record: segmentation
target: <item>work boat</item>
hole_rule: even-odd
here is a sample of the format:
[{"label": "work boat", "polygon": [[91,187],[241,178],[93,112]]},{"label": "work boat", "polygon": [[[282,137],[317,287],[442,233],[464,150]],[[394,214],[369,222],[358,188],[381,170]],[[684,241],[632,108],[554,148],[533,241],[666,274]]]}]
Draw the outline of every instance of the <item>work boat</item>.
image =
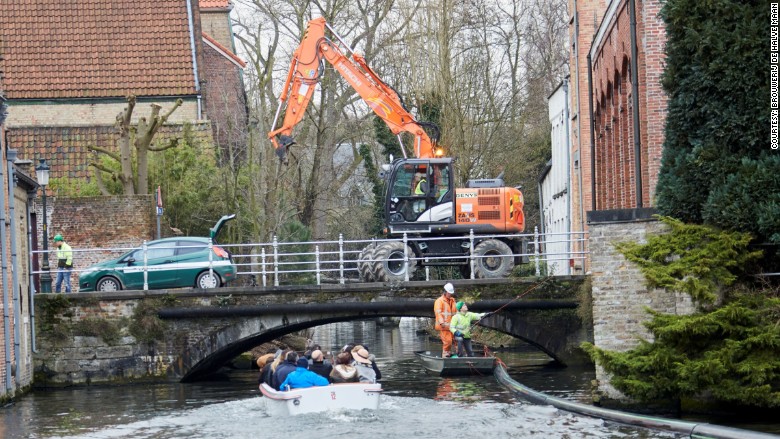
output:
[{"label": "work boat", "polygon": [[430,372],[443,376],[476,375],[492,375],[496,360],[495,356],[455,357],[444,358],[434,355],[429,351],[416,351],[415,353],[421,361],[424,368]]},{"label": "work boat", "polygon": [[367,409],[374,410],[378,409],[382,390],[381,384],[357,383],[344,383],[295,389],[287,391],[277,391],[263,382],[259,388],[265,398],[267,410],[270,415],[285,416],[334,410],[358,410]]}]

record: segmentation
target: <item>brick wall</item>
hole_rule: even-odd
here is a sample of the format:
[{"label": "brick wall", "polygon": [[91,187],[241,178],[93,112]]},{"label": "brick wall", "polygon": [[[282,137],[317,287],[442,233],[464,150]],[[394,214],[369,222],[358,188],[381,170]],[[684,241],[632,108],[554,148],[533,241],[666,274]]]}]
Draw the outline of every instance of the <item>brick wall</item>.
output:
[{"label": "brick wall", "polygon": [[[592,68],[596,153],[596,206],[597,210],[633,208],[637,205],[634,141],[633,104],[631,76],[631,48],[630,15],[628,0],[623,0],[613,6],[604,18],[601,37],[597,38]],[[665,27],[658,15],[662,4],[656,0],[638,1],[636,3],[637,15],[639,122],[642,189],[642,206],[652,206],[660,164],[664,135],[667,98],[661,87],[660,79],[664,66]]]},{"label": "brick wall", "polygon": [[228,15],[229,11],[222,11],[208,12],[201,10],[200,14],[202,31],[204,32],[224,46],[234,51],[232,33],[230,27],[230,20]]},{"label": "brick wall", "polygon": [[[603,0],[569,0],[569,40],[571,45],[569,64],[572,77],[570,82],[571,152],[571,231],[586,231],[585,214],[592,206],[590,156],[590,120],[588,102],[588,73],[587,58],[593,38],[606,9],[608,3]],[[579,246],[574,251],[583,251],[585,247]]]},{"label": "brick wall", "polygon": [[[98,100],[85,102],[39,101],[27,103],[15,101],[9,113],[8,120],[8,128],[35,126],[73,126],[110,125],[114,123],[116,116],[126,108],[127,102],[123,100],[107,101]],[[187,98],[183,103],[169,118],[169,123],[182,123],[197,120],[197,101],[193,98]],[[133,114],[133,123],[137,123],[138,119],[142,117],[148,118],[151,112],[151,101],[145,99],[136,103]],[[171,98],[152,101],[162,106],[161,113],[169,110],[177,99]]]},{"label": "brick wall", "polygon": [[[29,252],[27,231],[30,230],[27,217],[28,186],[22,187],[24,183],[20,181],[13,189],[14,198],[13,223],[11,221],[11,212],[8,198],[4,197],[5,205],[1,206],[5,211],[5,239],[7,268],[0,279],[0,294],[7,294],[4,300],[0,298],[0,310],[6,302],[9,309],[1,311],[3,315],[8,315],[8,334],[5,330],[6,322],[0,325],[0,403],[21,394],[33,383],[33,372],[30,310],[31,306],[29,293]],[[4,150],[2,154],[3,177],[0,187],[3,191],[7,191],[7,163]],[[14,227],[16,241],[12,240],[10,226]],[[10,375],[11,389],[6,388],[6,380]],[[5,348],[6,338],[11,349],[7,354]],[[14,274],[16,274],[16,290],[14,286]],[[9,363],[15,371],[6,368]]]},{"label": "brick wall", "polygon": [[[590,232],[589,243],[591,253],[592,277],[593,334],[595,346],[604,349],[618,351],[627,351],[637,346],[640,337],[652,342],[653,337],[642,324],[650,318],[645,309],[647,307],[660,312],[672,314],[690,314],[695,310],[689,295],[657,289],[649,289],[645,284],[645,279],[637,266],[629,261],[615,249],[615,242],[630,241],[645,243],[648,236],[665,233],[667,229],[664,224],[654,220],[644,221],[601,223],[589,223]],[[625,396],[609,385],[610,376],[597,366],[596,373],[600,389],[609,398],[625,400]]]},{"label": "brick wall", "polygon": [[[74,272],[71,283],[77,293],[77,272],[93,264],[119,256],[123,251],[118,249],[127,249],[138,246],[145,240],[156,239],[156,224],[154,195],[135,195],[133,196],[108,196],[75,198],[59,197],[47,197],[47,219],[49,231],[49,263],[54,278],[56,273],[56,248],[51,240],[57,233],[62,234],[66,241],[74,250]],[[42,243],[42,208],[41,199],[37,198],[33,207],[36,217],[38,234],[36,242]],[[38,250],[42,250],[43,246],[39,244]]]},{"label": "brick wall", "polygon": [[201,90],[203,95],[204,101],[205,118],[210,119],[215,142],[223,153],[223,157],[243,157],[246,149],[247,121],[247,103],[241,78],[242,70],[212,47],[204,44],[203,56],[205,61],[203,72],[205,80]]}]

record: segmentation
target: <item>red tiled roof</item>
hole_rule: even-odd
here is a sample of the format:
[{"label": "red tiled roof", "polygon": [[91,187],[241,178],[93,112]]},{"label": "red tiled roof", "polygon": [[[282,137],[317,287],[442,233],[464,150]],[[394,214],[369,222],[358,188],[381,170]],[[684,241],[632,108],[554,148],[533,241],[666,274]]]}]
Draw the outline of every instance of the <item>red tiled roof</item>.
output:
[{"label": "red tiled roof", "polygon": [[246,68],[246,62],[244,61],[236,55],[229,49],[222,45],[213,38],[206,33],[204,31],[202,34],[207,43],[211,45],[224,56],[231,60],[242,68]]},{"label": "red tiled roof", "polygon": [[220,9],[225,8],[230,8],[231,4],[229,0],[199,0],[199,6],[201,9],[220,8]]},{"label": "red tiled roof", "polygon": [[182,0],[137,0],[130,2],[98,0],[12,0],[4,3],[0,10],[0,53],[4,59],[0,60],[0,70],[4,71],[3,85],[8,99],[27,99],[121,97],[131,93],[146,96],[196,94],[186,2]]}]

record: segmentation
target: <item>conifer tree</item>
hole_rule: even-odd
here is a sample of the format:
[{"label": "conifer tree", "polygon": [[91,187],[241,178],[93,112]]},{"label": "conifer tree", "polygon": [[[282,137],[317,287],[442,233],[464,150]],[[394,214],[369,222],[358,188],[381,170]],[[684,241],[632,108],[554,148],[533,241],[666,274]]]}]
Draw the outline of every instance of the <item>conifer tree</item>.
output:
[{"label": "conifer tree", "polygon": [[718,0],[703,2],[696,0],[668,0],[662,10],[667,32],[666,63],[663,85],[669,96],[669,101],[663,159],[658,183],[657,206],[662,213],[688,222],[712,224],[721,227],[753,233],[761,241],[780,242],[780,156],[769,147],[769,76],[767,42],[769,31],[769,8],[766,2],[731,0]]}]

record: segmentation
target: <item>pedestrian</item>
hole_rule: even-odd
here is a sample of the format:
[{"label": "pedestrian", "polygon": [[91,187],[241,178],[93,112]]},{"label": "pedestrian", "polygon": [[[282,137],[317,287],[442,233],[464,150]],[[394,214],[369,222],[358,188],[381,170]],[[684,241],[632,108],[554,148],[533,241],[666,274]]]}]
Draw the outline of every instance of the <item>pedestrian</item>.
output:
[{"label": "pedestrian", "polygon": [[71,276],[73,265],[73,254],[72,249],[65,241],[61,234],[56,234],[53,239],[54,243],[57,248],[57,257],[58,261],[57,265],[58,269],[55,286],[55,293],[60,293],[63,282],[65,286],[65,293],[72,293],[71,282]]},{"label": "pedestrian", "polygon": [[453,340],[453,334],[450,330],[449,326],[452,318],[456,311],[454,296],[455,292],[454,286],[450,283],[444,284],[444,293],[434,302],[435,324],[435,329],[439,332],[442,343],[442,358],[446,358],[451,355]]},{"label": "pedestrian", "polygon": [[453,334],[457,343],[457,355],[462,356],[467,355],[469,358],[474,356],[472,348],[471,335],[470,331],[472,326],[472,322],[480,320],[491,313],[474,313],[468,311],[468,307],[462,300],[455,304],[457,312],[450,322],[450,330]]},{"label": "pedestrian", "polygon": [[295,370],[289,373],[281,384],[279,390],[288,390],[300,388],[307,388],[317,386],[327,386],[330,382],[325,378],[312,371],[308,370],[309,363],[307,359],[302,356],[297,360]]}]

